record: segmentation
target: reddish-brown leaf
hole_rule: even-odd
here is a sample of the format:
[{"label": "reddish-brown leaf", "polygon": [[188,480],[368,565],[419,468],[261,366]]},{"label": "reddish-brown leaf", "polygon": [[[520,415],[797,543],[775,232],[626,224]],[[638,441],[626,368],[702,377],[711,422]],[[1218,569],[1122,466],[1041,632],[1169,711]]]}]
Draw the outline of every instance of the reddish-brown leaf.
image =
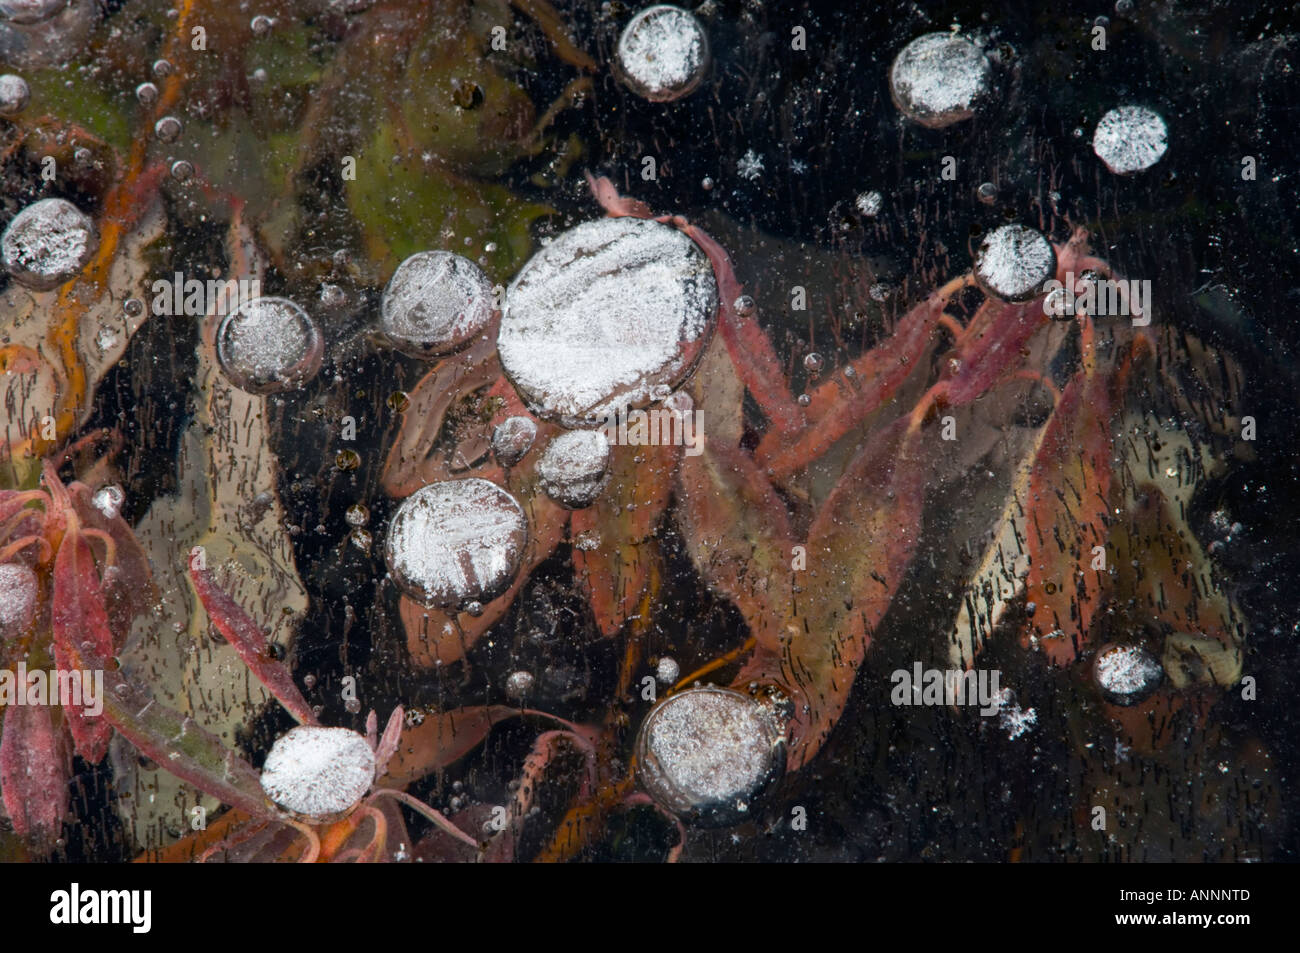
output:
[{"label": "reddish-brown leaf", "polygon": [[613,446],[610,481],[595,504],[571,515],[571,533],[574,543],[572,557],[578,585],[587,596],[601,632],[608,637],[617,633],[635,608],[645,588],[655,547],[653,536],[671,497],[677,461],[682,448],[663,446]]},{"label": "reddish-brown leaf", "polygon": [[426,713],[419,723],[406,727],[402,732],[397,751],[389,761],[387,777],[380,782],[387,787],[403,787],[457,761],[483,741],[494,726],[502,721],[524,714],[521,710],[503,706],[478,706],[457,709],[441,713]]},{"label": "reddish-brown leaf", "polygon": [[65,751],[52,722],[52,711],[48,706],[10,705],[5,711],[0,749],[0,789],[3,793],[3,803],[18,835],[34,837],[47,849],[58,835],[68,804],[69,768]]},{"label": "reddish-brown leaf", "polygon": [[876,629],[891,604],[911,562],[920,530],[926,468],[922,445],[931,436],[920,431],[908,434],[908,418],[902,418],[875,436],[859,452],[828,497],[808,531],[807,570],[798,575],[803,591],[794,597],[794,610],[778,644],[761,644],[738,677],[735,684],[774,683],[792,695],[794,717],[788,765],[795,770],[814,756],[842,713],[856,675]]},{"label": "reddish-brown leaf", "polygon": [[190,575],[196,592],[214,626],[234,649],[253,674],[301,724],[317,724],[316,716],[296,685],[287,666],[270,656],[264,631],[230,596],[218,587],[209,571],[191,565]]},{"label": "reddish-brown leaf", "polygon": [[[84,669],[74,661],[82,654],[102,659],[112,659],[115,653],[114,641],[110,627],[101,583],[93,553],[87,539],[76,527],[75,518],[63,538],[55,559],[51,616],[54,653],[59,668],[68,671]],[[67,706],[63,711],[76,746],[76,753],[93,764],[103,759],[112,736],[112,726],[101,716],[88,715],[84,706]]]}]

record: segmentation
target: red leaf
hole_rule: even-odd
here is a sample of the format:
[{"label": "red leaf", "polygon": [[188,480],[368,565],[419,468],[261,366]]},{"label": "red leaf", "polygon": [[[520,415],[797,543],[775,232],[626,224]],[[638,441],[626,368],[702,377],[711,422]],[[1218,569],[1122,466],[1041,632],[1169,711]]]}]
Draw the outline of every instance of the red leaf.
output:
[{"label": "red leaf", "polygon": [[217,586],[208,570],[191,566],[190,574],[196,592],[210,619],[220,633],[235,650],[254,675],[299,722],[305,724],[317,724],[316,716],[296,685],[288,668],[269,655],[265,633],[257,623],[227,594]]},{"label": "red leaf", "polygon": [[908,433],[906,416],[879,433],[862,448],[829,495],[810,528],[807,549],[809,572],[800,574],[804,591],[795,597],[795,608],[781,642],[760,645],[734,683],[775,683],[793,696],[794,720],[788,764],[793,771],[814,757],[841,714],[874,632],[890,606],[912,560],[920,530],[926,471],[923,432]]},{"label": "red leaf", "polygon": [[[65,671],[83,668],[76,663],[78,658],[86,654],[102,659],[112,659],[115,651],[101,584],[93,554],[88,541],[80,532],[73,517],[56,554],[53,579],[52,628],[55,658],[59,668]],[[69,706],[63,709],[79,755],[94,764],[103,759],[112,736],[112,726],[100,716],[87,715],[83,708]]]},{"label": "red leaf", "polygon": [[13,705],[6,708],[0,745],[0,788],[3,792],[3,802],[18,835],[35,837],[48,847],[58,835],[69,802],[68,791],[69,772],[65,752],[53,725],[51,711],[47,706]]}]

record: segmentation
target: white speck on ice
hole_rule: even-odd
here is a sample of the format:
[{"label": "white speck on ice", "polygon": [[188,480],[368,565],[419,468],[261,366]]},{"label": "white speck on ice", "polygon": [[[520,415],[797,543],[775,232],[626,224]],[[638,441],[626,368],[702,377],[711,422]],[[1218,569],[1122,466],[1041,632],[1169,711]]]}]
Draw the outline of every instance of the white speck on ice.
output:
[{"label": "white speck on ice", "polygon": [[1011,689],[1003,689],[994,697],[1000,706],[999,715],[999,723],[1002,728],[1007,731],[1009,740],[1014,740],[1022,736],[1037,725],[1038,717],[1035,708],[1022,709],[1015,700],[1015,696]]},{"label": "white speck on ice", "polygon": [[873,190],[859,194],[855,200],[855,206],[862,215],[869,218],[875,218],[882,209],[884,199],[882,193]]}]

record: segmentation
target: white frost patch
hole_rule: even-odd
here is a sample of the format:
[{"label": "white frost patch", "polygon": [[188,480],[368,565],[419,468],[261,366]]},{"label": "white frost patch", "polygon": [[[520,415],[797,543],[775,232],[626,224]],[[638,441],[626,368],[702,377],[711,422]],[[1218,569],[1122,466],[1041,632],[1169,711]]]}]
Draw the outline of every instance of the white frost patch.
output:
[{"label": "white frost patch", "polygon": [[878,191],[868,191],[858,195],[855,200],[855,207],[864,217],[873,218],[879,214],[883,207],[884,196]]},{"label": "white frost patch", "polygon": [[27,83],[22,77],[12,74],[0,75],[0,115],[7,116],[13,116],[25,109],[30,101],[30,89]]},{"label": "white frost patch", "polygon": [[506,491],[483,479],[469,479],[430,484],[405,499],[392,519],[386,543],[386,561],[395,581],[410,597],[427,606],[459,606],[472,601],[485,602],[504,591],[517,573],[527,537],[527,521],[521,505]]},{"label": "white frost patch", "polygon": [[1140,645],[1112,646],[1098,654],[1095,666],[1095,676],[1099,686],[1109,701],[1121,704],[1136,702],[1152,690],[1163,678],[1163,669],[1160,663],[1153,655]]},{"label": "white frost patch", "polygon": [[693,241],[672,226],[626,216],[591,221],[561,234],[529,260],[508,288],[498,341],[500,363],[534,414],[570,427],[603,423],[617,408],[648,406],[656,385],[679,386],[691,372],[711,332],[717,309],[717,289],[711,265]]},{"label": "white frost patch", "polygon": [[10,223],[0,239],[0,249],[5,267],[16,281],[36,290],[50,290],[65,282],[81,270],[93,254],[97,241],[92,220],[71,203],[63,199],[51,198],[38,201],[22,210]]},{"label": "white frost patch", "polygon": [[102,487],[92,495],[91,504],[106,518],[112,520],[118,518],[124,499],[124,492],[120,486],[114,484]]},{"label": "white frost patch", "polygon": [[427,251],[410,256],[399,265],[385,289],[380,308],[380,329],[399,349],[418,357],[434,357],[458,350],[467,345],[489,325],[493,314],[492,286],[486,275],[471,261],[446,251]]},{"label": "white frost patch", "polygon": [[324,817],[348,811],[363,798],[374,780],[375,768],[374,754],[364,736],[347,729],[305,725],[294,728],[276,741],[266,759],[261,778],[261,785],[270,799],[283,809],[308,817]]},{"label": "white frost patch", "polygon": [[608,470],[610,447],[603,432],[590,430],[566,431],[553,438],[547,446],[538,464],[538,473],[541,487],[552,499],[569,508],[580,508],[590,505],[598,496]]},{"label": "white frost patch", "polygon": [[975,257],[974,273],[981,286],[994,296],[1011,301],[1021,301],[1034,297],[1045,282],[1052,278],[1056,271],[1056,256],[1051,243],[1040,233],[1024,226],[1012,224],[1001,226],[986,235]]},{"label": "white frost patch", "polygon": [[1093,140],[1093,150],[1112,172],[1118,174],[1131,174],[1150,168],[1162,158],[1167,149],[1167,125],[1159,114],[1143,106],[1130,105],[1115,108],[1103,115],[1096,128]]},{"label": "white frost patch", "polygon": [[24,626],[31,618],[35,608],[38,591],[37,577],[30,568],[20,563],[0,563],[0,630],[13,626]]},{"label": "white frost patch", "polygon": [[629,23],[620,37],[616,53],[618,70],[625,82],[634,92],[651,101],[670,101],[686,95],[697,87],[707,67],[709,55],[707,36],[700,22],[688,11],[669,5],[656,5],[637,14]]},{"label": "white frost patch", "polygon": [[748,801],[766,784],[776,768],[775,754],[779,740],[768,712],[761,704],[738,692],[711,687],[689,689],[670,697],[652,711],[643,727],[639,748],[640,774],[647,791],[663,806],[677,813],[713,808],[724,808],[742,813],[748,809]]},{"label": "white frost patch", "polygon": [[940,128],[973,116],[978,100],[988,93],[991,80],[991,66],[984,52],[967,38],[947,33],[931,33],[912,40],[896,57],[890,71],[891,92],[896,106],[908,118],[930,128]]},{"label": "white frost patch", "polygon": [[311,379],[319,371],[323,356],[323,342],[315,324],[303,309],[288,299],[276,297],[259,297],[247,302],[225,317],[217,333],[218,358],[224,373],[241,389],[251,393],[266,393],[291,389]]}]

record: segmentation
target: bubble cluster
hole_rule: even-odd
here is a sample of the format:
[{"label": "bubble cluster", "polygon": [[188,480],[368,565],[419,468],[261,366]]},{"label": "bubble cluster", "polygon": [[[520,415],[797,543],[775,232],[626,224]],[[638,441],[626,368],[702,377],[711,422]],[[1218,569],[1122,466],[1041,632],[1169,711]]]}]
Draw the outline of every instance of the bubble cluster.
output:
[{"label": "bubble cluster", "polygon": [[463,257],[444,251],[428,251],[412,255],[400,264],[385,289],[380,307],[380,328],[395,347],[413,356],[425,358],[443,355],[463,348],[488,327],[494,315],[492,284],[478,266]]},{"label": "bubble cluster", "polygon": [[616,52],[616,71],[627,87],[647,100],[657,102],[670,101],[686,96],[698,87],[708,67],[710,55],[707,34],[698,19],[691,12],[669,5],[656,5],[641,11],[627,25],[619,39]]},{"label": "bubble cluster", "polygon": [[96,250],[97,238],[92,220],[70,202],[56,197],[40,200],[24,209],[12,220],[0,239],[0,252],[6,269],[15,280],[35,290],[50,290],[62,284],[81,271]]},{"label": "bubble cluster", "polygon": [[288,299],[276,297],[259,297],[245,303],[225,317],[217,331],[217,350],[219,362],[226,376],[240,389],[253,394],[277,393],[298,388],[316,376],[323,362],[324,342],[315,323],[303,309]]}]

